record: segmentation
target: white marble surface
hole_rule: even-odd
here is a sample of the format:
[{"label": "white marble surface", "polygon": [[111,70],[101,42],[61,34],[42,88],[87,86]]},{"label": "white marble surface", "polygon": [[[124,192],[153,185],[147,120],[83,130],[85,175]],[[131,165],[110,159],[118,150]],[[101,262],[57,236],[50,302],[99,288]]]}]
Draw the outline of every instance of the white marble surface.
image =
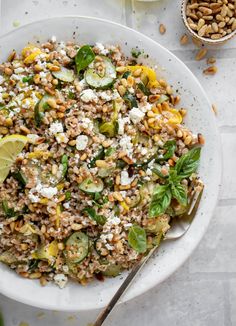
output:
[{"label": "white marble surface", "polygon": [[[180,0],[163,0],[159,3],[143,3],[127,0],[73,0],[67,1],[57,0],[1,0],[0,32],[5,33],[23,24],[46,17],[73,14],[86,15],[100,17],[126,24],[148,35],[172,51],[184,61],[199,79],[205,88],[211,101],[217,105],[219,111],[217,120],[221,134],[223,146],[223,171],[222,186],[218,206],[210,226],[200,245],[188,261],[173,275],[167,281],[143,295],[128,303],[119,306],[105,325],[124,326],[224,326],[236,326],[236,321],[236,225],[236,178],[235,174],[236,160],[236,94],[235,90],[236,80],[236,46],[235,39],[218,49],[210,51],[217,59],[217,64],[219,71],[215,77],[207,77],[202,74],[202,68],[206,65],[205,61],[199,62],[194,61],[196,47],[190,44],[185,47],[179,46],[179,39],[184,30],[180,17]],[[97,312],[83,313],[67,313],[44,311],[21,304],[0,296],[0,307],[5,319],[5,326],[17,326],[23,321],[27,322],[32,326],[65,326],[70,325],[85,326],[92,321]],[[158,29],[159,23],[165,23],[167,30],[166,35],[160,35]]]}]

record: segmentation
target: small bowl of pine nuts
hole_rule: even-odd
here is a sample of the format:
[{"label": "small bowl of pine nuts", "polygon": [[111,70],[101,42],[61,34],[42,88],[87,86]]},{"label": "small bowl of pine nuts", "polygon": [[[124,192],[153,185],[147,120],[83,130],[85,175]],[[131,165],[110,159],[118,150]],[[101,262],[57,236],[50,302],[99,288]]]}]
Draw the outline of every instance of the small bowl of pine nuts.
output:
[{"label": "small bowl of pine nuts", "polygon": [[185,25],[192,37],[203,43],[208,44],[222,44],[233,37],[236,33],[236,4],[235,0],[183,0],[181,12],[183,21]]}]

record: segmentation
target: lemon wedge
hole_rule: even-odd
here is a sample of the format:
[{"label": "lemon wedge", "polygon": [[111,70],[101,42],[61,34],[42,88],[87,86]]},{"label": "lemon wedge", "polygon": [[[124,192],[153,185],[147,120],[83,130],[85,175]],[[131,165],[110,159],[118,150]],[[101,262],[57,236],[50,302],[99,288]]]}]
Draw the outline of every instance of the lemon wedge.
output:
[{"label": "lemon wedge", "polygon": [[17,156],[23,149],[28,140],[27,137],[20,135],[14,134],[16,135],[13,135],[7,136],[1,139],[0,140],[0,185],[5,180],[13,163],[15,162]]}]

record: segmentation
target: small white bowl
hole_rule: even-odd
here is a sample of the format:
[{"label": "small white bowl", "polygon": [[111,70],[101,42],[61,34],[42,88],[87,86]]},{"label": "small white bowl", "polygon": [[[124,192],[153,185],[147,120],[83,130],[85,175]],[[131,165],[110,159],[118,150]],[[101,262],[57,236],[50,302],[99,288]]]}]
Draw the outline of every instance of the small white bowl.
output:
[{"label": "small white bowl", "polygon": [[207,38],[199,36],[195,31],[191,29],[188,23],[186,13],[186,7],[189,0],[182,0],[181,11],[181,16],[184,24],[191,36],[195,39],[199,41],[204,44],[211,45],[222,45],[236,35],[236,30],[229,34],[219,39],[214,40],[210,38]]},{"label": "small white bowl", "polygon": [[[205,136],[206,142],[202,152],[201,163],[199,172],[206,186],[198,212],[191,227],[185,236],[176,241],[163,243],[156,258],[150,260],[123,298],[123,302],[131,299],[143,293],[163,281],[179,268],[191,254],[201,239],[208,225],[216,205],[221,175],[221,150],[215,118],[205,92],[197,79],[181,61],[166,49],[149,38],[131,29],[121,25],[100,19],[85,17],[58,17],[35,22],[20,28],[0,38],[0,60],[4,61],[12,49],[20,51],[27,42],[43,42],[55,35],[58,41],[68,41],[74,39],[78,42],[91,44],[97,42],[112,44],[120,44],[126,55],[130,55],[131,49],[137,46],[149,55],[148,62],[154,64],[159,77],[169,81],[182,97],[181,105],[188,110],[186,124],[195,132],[200,132]],[[0,293],[27,304],[48,309],[71,311],[79,311],[100,308],[106,305],[122,281],[121,277],[108,279],[104,282],[95,281],[86,287],[71,282],[67,287],[61,290],[52,283],[42,288],[38,281],[25,279],[18,276],[5,265],[0,264]]]}]

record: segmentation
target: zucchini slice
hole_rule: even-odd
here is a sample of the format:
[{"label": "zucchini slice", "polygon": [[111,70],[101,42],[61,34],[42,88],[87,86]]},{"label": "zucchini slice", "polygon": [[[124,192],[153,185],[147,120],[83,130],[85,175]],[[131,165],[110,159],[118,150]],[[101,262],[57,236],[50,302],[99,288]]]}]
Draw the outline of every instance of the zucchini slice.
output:
[{"label": "zucchini slice", "polygon": [[116,70],[110,59],[104,56],[99,56],[103,61],[105,65],[105,72],[103,76],[102,76],[97,73],[95,69],[91,68],[87,69],[85,73],[85,79],[88,85],[94,88],[99,89],[106,89],[110,87],[114,82],[116,78]]},{"label": "zucchini slice", "polygon": [[102,191],[104,187],[104,185],[103,181],[99,178],[94,179],[88,178],[87,178],[79,185],[79,189],[86,193],[98,193]]},{"label": "zucchini slice", "polygon": [[54,77],[62,81],[67,82],[73,82],[75,77],[74,71],[70,69],[64,68],[66,67],[61,66],[61,70],[57,71],[53,71],[52,74]]},{"label": "zucchini slice", "polygon": [[114,277],[118,276],[121,272],[122,271],[122,267],[121,266],[117,264],[118,265],[114,264],[109,264],[105,271],[101,273],[105,276],[110,277]]},{"label": "zucchini slice", "polygon": [[81,232],[74,232],[68,239],[66,243],[66,247],[64,251],[64,254],[66,258],[67,262],[67,263],[72,264],[80,263],[88,254],[89,248],[89,239],[87,235],[85,233]]}]

